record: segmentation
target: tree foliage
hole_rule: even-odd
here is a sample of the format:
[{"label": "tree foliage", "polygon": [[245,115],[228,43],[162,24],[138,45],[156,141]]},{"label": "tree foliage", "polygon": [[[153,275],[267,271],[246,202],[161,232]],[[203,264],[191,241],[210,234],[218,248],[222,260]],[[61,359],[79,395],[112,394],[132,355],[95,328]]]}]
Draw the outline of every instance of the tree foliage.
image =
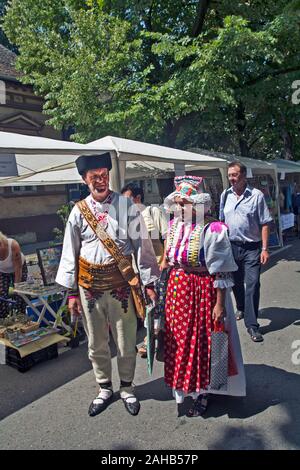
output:
[{"label": "tree foliage", "polygon": [[[10,49],[14,49],[13,48],[9,42],[3,30],[1,22],[0,23],[0,44]],[[3,18],[8,1],[9,0],[0,0],[0,19]]]},{"label": "tree foliage", "polygon": [[292,83],[300,77],[300,30],[299,1],[268,0],[134,0],[12,0],[3,25],[7,36],[19,49],[18,67],[25,73],[24,81],[33,85],[37,91],[45,97],[45,109],[54,127],[71,126],[75,129],[74,138],[81,142],[110,134],[185,148],[198,146],[263,158],[281,155],[291,158],[300,158],[300,137],[299,126],[300,106],[292,103]]}]

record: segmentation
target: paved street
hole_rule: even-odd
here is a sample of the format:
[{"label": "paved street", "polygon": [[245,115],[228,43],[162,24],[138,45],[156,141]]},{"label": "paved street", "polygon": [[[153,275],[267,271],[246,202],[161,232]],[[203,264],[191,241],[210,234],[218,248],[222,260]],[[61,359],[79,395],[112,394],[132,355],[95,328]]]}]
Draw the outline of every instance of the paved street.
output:
[{"label": "paved street", "polygon": [[[148,377],[145,360],[138,358],[136,376],[137,393],[141,400],[142,408],[138,417],[131,417],[125,410],[123,403],[118,399],[102,414],[93,418],[88,417],[87,409],[97,390],[86,352],[86,344],[82,344],[79,348],[60,354],[59,358],[37,365],[24,375],[6,365],[0,367],[0,449],[214,449],[300,449],[300,366],[292,363],[292,343],[299,339],[299,354],[294,356],[300,360],[300,239],[289,242],[290,247],[273,255],[270,263],[262,275],[261,320],[261,330],[265,338],[264,343],[254,343],[249,339],[242,321],[238,322],[247,379],[247,398],[214,397],[205,418],[186,418],[183,409],[178,409],[162,379],[163,368],[161,363],[155,363],[153,377]],[[116,358],[113,359],[115,386],[117,391]],[[139,335],[141,340],[144,332],[140,330]]]}]

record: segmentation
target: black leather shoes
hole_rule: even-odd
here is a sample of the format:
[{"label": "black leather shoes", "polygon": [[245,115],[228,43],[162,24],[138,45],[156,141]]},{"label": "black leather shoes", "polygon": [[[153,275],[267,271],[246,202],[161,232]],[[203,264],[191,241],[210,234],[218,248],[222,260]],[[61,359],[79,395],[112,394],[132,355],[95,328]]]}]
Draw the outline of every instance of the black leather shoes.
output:
[{"label": "black leather shoes", "polygon": [[91,403],[88,411],[89,416],[91,416],[92,417],[97,415],[104,411],[111,402],[112,402],[113,398],[113,392],[109,397],[105,399],[101,398],[102,402],[98,403],[94,403],[95,400]]},{"label": "black leather shoes", "polygon": [[252,341],[257,342],[263,342],[264,340],[263,336],[262,335],[258,330],[259,329],[253,328],[248,328],[248,330],[247,330],[252,340]]},{"label": "black leather shoes", "polygon": [[[131,395],[126,398],[122,398],[122,400],[125,406],[125,408],[128,412],[129,413],[134,416],[138,414],[140,410],[140,403],[138,399],[135,395]],[[131,402],[127,401],[132,398],[135,398],[135,401],[131,403]]]},{"label": "black leather shoes", "polygon": [[235,317],[237,321],[238,321],[244,318],[244,312],[240,310],[237,310],[235,314]]}]

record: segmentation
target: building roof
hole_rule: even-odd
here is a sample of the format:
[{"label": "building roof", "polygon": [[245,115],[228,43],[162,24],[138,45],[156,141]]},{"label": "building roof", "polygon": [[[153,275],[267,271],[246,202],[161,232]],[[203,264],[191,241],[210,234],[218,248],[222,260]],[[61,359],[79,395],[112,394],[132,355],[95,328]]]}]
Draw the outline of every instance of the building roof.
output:
[{"label": "building roof", "polygon": [[9,78],[18,79],[21,75],[21,73],[16,70],[15,66],[16,58],[16,54],[0,44],[0,77],[5,78]]}]

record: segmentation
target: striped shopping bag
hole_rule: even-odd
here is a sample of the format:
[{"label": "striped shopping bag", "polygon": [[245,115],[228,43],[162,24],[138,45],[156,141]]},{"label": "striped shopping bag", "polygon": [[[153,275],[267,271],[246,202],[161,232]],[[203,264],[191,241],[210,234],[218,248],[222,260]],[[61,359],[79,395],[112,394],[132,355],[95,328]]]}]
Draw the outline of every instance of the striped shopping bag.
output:
[{"label": "striped shopping bag", "polygon": [[228,373],[228,335],[225,330],[224,322],[214,322],[214,328],[211,335],[211,349],[210,372],[210,388],[216,390],[227,390]]}]

